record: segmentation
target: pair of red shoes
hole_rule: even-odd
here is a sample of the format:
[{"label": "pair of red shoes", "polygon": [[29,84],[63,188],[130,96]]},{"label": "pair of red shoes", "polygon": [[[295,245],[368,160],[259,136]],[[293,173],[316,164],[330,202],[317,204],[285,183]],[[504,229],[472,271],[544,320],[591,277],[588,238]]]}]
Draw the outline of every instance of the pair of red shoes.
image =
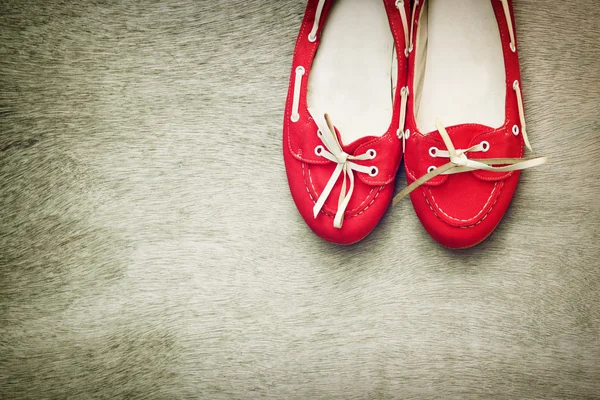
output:
[{"label": "pair of red shoes", "polygon": [[[404,154],[408,186],[396,196],[396,201],[409,194],[418,217],[429,234],[443,245],[452,248],[463,248],[476,245],[490,235],[506,211],[518,182],[520,170],[544,163],[546,158],[523,158],[524,147],[531,149],[526,133],[512,4],[509,0],[309,0],[296,45],[283,128],[284,156],[291,193],[302,216],[313,231],[326,240],[341,244],[350,244],[360,241],[374,229],[392,201],[397,170]],[[451,125],[446,129],[440,120]]]}]

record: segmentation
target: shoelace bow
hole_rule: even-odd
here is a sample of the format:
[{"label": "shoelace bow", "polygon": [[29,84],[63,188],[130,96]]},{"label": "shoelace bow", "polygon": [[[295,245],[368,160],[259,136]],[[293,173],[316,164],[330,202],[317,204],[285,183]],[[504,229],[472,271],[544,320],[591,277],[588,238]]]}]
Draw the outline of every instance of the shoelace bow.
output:
[{"label": "shoelace bow", "polygon": [[547,157],[521,158],[501,158],[479,159],[469,159],[466,153],[476,151],[482,151],[481,144],[475,145],[468,149],[460,150],[455,148],[444,126],[438,118],[435,124],[447,148],[447,151],[439,150],[437,152],[436,157],[450,157],[450,162],[432,170],[415,181],[404,189],[394,198],[393,205],[395,205],[401,200],[423,184],[440,175],[454,174],[477,170],[481,170],[495,172],[507,172],[521,170],[537,166],[543,164],[547,161]]},{"label": "shoelace bow", "polygon": [[343,181],[338,201],[338,208],[334,218],[334,228],[341,228],[343,223],[345,211],[350,201],[354,188],[354,171],[375,175],[372,171],[377,171],[376,167],[357,164],[351,161],[360,160],[369,160],[375,158],[376,154],[375,150],[369,150],[364,154],[356,156],[348,154],[344,152],[335,132],[335,129],[328,115],[324,115],[327,126],[327,130],[319,127],[318,135],[324,146],[316,146],[315,153],[319,156],[323,157],[337,164],[335,169],[313,208],[315,219],[322,209],[334,186],[342,173],[343,175]]}]

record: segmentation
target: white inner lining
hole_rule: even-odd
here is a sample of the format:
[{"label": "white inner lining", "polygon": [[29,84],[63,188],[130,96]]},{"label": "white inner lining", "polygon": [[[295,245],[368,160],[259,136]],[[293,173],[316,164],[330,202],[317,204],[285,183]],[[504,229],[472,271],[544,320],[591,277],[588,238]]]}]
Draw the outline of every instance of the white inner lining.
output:
[{"label": "white inner lining", "polygon": [[501,127],[505,119],[506,76],[500,35],[497,22],[490,0],[427,0],[429,4],[423,15],[429,21],[419,28],[427,29],[426,62],[422,89],[418,97],[416,120],[420,132],[427,133],[435,130],[435,121],[438,116],[447,127],[464,123],[477,123],[492,127]]},{"label": "white inner lining", "polygon": [[310,71],[308,86],[307,102],[311,114],[315,120],[324,124],[323,114],[327,112],[340,132],[344,144],[348,144],[364,136],[382,136],[390,126],[393,110],[393,101],[390,92],[395,85],[392,79],[394,41],[383,2],[379,0],[336,0],[327,17],[321,37],[321,41]]}]

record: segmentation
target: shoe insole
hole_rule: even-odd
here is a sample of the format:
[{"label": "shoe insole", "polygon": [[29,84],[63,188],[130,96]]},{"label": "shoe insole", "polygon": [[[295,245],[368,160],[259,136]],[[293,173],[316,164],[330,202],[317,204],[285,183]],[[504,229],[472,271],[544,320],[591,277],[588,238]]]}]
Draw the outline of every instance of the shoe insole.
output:
[{"label": "shoe insole", "polygon": [[445,126],[450,126],[465,123],[477,123],[492,127],[499,127],[504,123],[505,117],[506,75],[500,36],[498,25],[490,0],[428,0],[428,38],[424,78],[416,120],[420,131],[427,134],[435,129],[435,121],[438,116]]},{"label": "shoe insole", "polygon": [[382,136],[388,129],[391,122],[393,106],[391,91],[395,84],[392,80],[392,69],[394,42],[383,1],[379,0],[337,0],[333,4],[325,22],[320,44],[313,62],[309,76],[307,100],[311,115],[318,121],[323,122],[323,114],[328,113],[333,123],[340,132],[344,144],[348,144],[364,136]]}]

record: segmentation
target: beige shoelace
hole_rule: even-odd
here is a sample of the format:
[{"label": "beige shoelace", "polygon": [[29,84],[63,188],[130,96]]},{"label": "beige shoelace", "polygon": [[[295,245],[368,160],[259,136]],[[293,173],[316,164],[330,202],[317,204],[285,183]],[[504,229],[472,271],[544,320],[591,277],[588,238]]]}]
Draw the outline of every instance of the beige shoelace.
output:
[{"label": "beige shoelace", "polygon": [[311,43],[316,41],[317,37],[317,33],[320,22],[320,20],[324,6],[326,0],[319,0],[319,3],[318,3],[314,21],[313,26],[309,34],[308,39]]},{"label": "beige shoelace", "polygon": [[[523,102],[521,90],[519,82],[516,79],[513,84],[513,89],[515,92],[517,99],[520,123],[521,123],[521,129],[524,141],[525,144],[530,151],[533,151],[529,141],[526,129],[526,125],[524,111]],[[515,136],[519,134],[519,127],[515,124],[512,129],[513,133]]]},{"label": "beige shoelace", "polygon": [[378,169],[374,166],[366,166],[354,163],[353,160],[373,160],[377,155],[376,151],[372,149],[367,150],[367,152],[359,156],[350,155],[344,152],[335,133],[335,129],[328,115],[324,114],[327,129],[319,128],[317,133],[324,146],[319,145],[315,149],[315,154],[337,164],[335,169],[313,208],[314,217],[316,218],[324,205],[340,175],[343,174],[343,181],[338,202],[338,209],[334,218],[334,227],[338,229],[342,227],[345,211],[349,203],[353,193],[355,180],[353,171],[361,172],[373,177],[378,174]]},{"label": "beige shoelace", "polygon": [[[414,25],[416,9],[419,4],[419,0],[414,1],[412,11],[412,16],[410,24],[410,34],[408,29],[409,23],[408,23],[403,0],[396,0],[396,6],[399,11],[403,25],[406,49],[405,47],[405,55],[407,58],[414,48],[413,44]],[[405,144],[410,134],[409,130],[404,131],[406,116],[407,103],[410,92],[407,86],[401,89],[400,116],[400,121],[397,133],[397,137],[402,140],[402,148],[404,153],[405,148]]]},{"label": "beige shoelace", "polygon": [[[413,45],[414,23],[416,9],[419,4],[419,0],[417,0],[413,3],[411,23],[409,25],[404,6],[404,0],[396,0],[395,5],[399,11],[400,15],[403,25],[405,40],[405,56],[408,57],[413,50]],[[410,33],[409,31],[409,27],[410,25]]]},{"label": "beige shoelace", "polygon": [[432,157],[449,157],[451,161],[437,168],[430,167],[428,173],[416,180],[399,193],[393,200],[393,205],[395,205],[401,200],[423,184],[440,175],[456,174],[470,171],[481,170],[495,172],[507,172],[521,170],[537,166],[543,164],[547,161],[547,157],[523,158],[505,158],[483,159],[469,159],[466,153],[480,151],[488,151],[490,146],[488,142],[483,142],[468,149],[460,150],[455,148],[443,124],[437,119],[436,126],[447,148],[447,151],[440,150],[433,148],[429,150]]},{"label": "beige shoelace", "polygon": [[500,0],[503,6],[503,8],[508,27],[511,43],[510,42],[510,47],[512,52],[516,52],[516,44],[514,30],[511,18],[509,6],[507,0]]},{"label": "beige shoelace", "polygon": [[407,104],[409,95],[409,91],[408,87],[403,87],[401,90],[400,115],[400,120],[399,127],[397,131],[397,137],[402,140],[402,148],[404,153],[406,141],[408,139],[410,132],[409,130],[404,131],[405,122],[406,118]]},{"label": "beige shoelace", "polygon": [[[411,50],[412,42],[411,44],[411,39],[409,36],[409,25],[404,5],[404,0],[396,0],[395,5],[399,12],[401,19],[403,27],[405,40],[405,49],[404,53],[407,58]],[[410,25],[412,31],[412,22]]]}]

